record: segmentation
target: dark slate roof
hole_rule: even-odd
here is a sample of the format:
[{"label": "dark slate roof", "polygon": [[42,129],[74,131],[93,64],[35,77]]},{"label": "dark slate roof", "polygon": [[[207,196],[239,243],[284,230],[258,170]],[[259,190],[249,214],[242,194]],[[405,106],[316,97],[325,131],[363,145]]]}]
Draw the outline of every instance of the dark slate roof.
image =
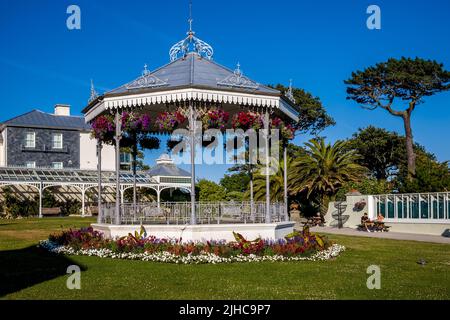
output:
[{"label": "dark slate roof", "polygon": [[2,124],[5,126],[31,127],[36,128],[43,128],[62,129],[71,130],[90,131],[90,125],[85,123],[84,117],[78,116],[63,116],[46,113],[39,110],[34,110],[6,121]]},{"label": "dark slate roof", "polygon": [[179,88],[180,87],[205,87],[217,90],[234,90],[246,92],[268,94],[280,94],[280,91],[268,87],[260,84],[248,78],[243,74],[245,80],[248,80],[247,86],[231,86],[223,85],[224,82],[227,83],[227,79],[234,76],[234,71],[227,68],[213,61],[201,57],[195,53],[189,53],[186,57],[178,59],[158,69],[147,74],[150,85],[148,86],[143,85],[139,86],[139,81],[145,77],[144,75],[118,88],[106,93],[107,94],[113,94],[131,92],[137,92],[141,89],[154,89],[159,88],[159,90]]},{"label": "dark slate roof", "polygon": [[157,165],[151,168],[147,173],[151,176],[169,176],[186,177],[190,177],[191,175],[190,173],[183,169],[179,168],[175,165],[171,164],[157,164]]}]

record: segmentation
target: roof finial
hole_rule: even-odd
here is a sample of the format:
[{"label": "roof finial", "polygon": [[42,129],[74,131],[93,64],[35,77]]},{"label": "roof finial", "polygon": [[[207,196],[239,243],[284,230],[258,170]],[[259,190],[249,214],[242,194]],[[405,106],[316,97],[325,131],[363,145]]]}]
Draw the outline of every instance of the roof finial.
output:
[{"label": "roof finial", "polygon": [[149,74],[150,73],[148,69],[148,65],[146,64],[144,64],[144,69],[142,73],[143,76],[145,76]]},{"label": "roof finial", "polygon": [[192,28],[192,24],[193,20],[192,15],[192,0],[190,0],[189,5],[189,18],[188,23],[189,21],[189,34],[193,33]]},{"label": "roof finial", "polygon": [[286,93],[285,94],[287,98],[295,104],[296,102],[295,98],[293,94],[292,79],[290,79],[289,82],[289,87]]},{"label": "roof finial", "polygon": [[94,84],[92,78],[91,81],[91,85],[90,94],[89,103],[96,99],[99,96],[94,87]]}]

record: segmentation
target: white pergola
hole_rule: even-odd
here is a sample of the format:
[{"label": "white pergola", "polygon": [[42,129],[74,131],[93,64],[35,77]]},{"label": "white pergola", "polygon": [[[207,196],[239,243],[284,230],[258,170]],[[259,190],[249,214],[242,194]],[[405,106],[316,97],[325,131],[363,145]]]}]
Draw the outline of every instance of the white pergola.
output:
[{"label": "white pergola", "polygon": [[[0,169],[0,188],[9,187],[15,187],[25,198],[27,193],[27,188],[31,189],[39,195],[39,217],[43,217],[42,210],[42,201],[44,191],[50,188],[61,187],[66,190],[57,193],[75,199],[81,199],[81,213],[83,217],[86,216],[86,193],[89,191],[97,191],[99,176],[97,171],[65,169],[55,170],[57,169],[39,168],[4,167]],[[173,182],[153,177],[145,172],[138,172],[136,178],[136,186],[139,188],[147,188],[156,191],[158,205],[159,205],[161,192],[167,189],[182,189],[190,191],[190,177],[184,176],[177,177],[177,181]],[[118,194],[118,201],[123,204],[125,191],[134,187],[134,178],[132,173],[123,171],[119,172],[119,179],[120,183],[116,184],[116,172],[112,171],[103,171],[100,176],[102,188],[108,188],[115,189],[119,184]],[[105,199],[108,195],[104,193],[99,197]],[[98,220],[101,221],[101,212],[99,207],[99,215]],[[113,198],[108,201],[114,201],[117,199]]]}]

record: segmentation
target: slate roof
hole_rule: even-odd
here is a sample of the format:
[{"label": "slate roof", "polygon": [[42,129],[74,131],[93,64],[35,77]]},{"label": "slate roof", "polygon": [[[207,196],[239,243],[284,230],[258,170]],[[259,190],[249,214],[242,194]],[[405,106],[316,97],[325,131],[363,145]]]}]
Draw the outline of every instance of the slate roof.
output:
[{"label": "slate roof", "polygon": [[[138,92],[142,89],[151,89],[168,90],[183,87],[204,87],[216,90],[235,90],[244,92],[277,95],[281,94],[279,91],[260,84],[250,79],[243,73],[243,79],[246,85],[237,86],[225,85],[233,82],[227,81],[235,75],[235,71],[229,69],[211,60],[201,57],[196,52],[192,52],[183,57],[178,59],[154,71],[147,73],[133,81],[106,93],[106,95],[113,94]],[[141,85],[146,76],[149,81],[150,85]]]},{"label": "slate roof", "polygon": [[51,114],[38,110],[34,110],[29,112],[6,121],[1,125],[6,126],[28,127],[33,128],[41,128],[62,129],[69,130],[90,131],[90,125],[85,123],[84,117],[80,116],[64,116]]},{"label": "slate roof", "polygon": [[149,175],[154,177],[155,176],[166,176],[173,177],[171,176],[184,177],[190,177],[191,175],[190,173],[185,170],[182,169],[173,164],[157,164],[157,165],[151,168],[148,172]]}]

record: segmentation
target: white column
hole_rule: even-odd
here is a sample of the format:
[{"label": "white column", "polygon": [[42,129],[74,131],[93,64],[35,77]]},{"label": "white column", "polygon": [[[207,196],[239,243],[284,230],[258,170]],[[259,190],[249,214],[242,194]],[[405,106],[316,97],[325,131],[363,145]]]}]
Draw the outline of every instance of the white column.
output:
[{"label": "white column", "polygon": [[102,151],[102,144],[100,140],[98,140],[97,143],[98,162],[97,166],[98,182],[98,210],[97,223],[102,223],[102,195],[102,180],[101,176],[102,172],[102,162],[101,164],[102,159],[101,155]]},{"label": "white column", "polygon": [[82,196],[82,217],[85,217],[85,186],[83,185],[82,190],[82,194],[81,192]]},{"label": "white column", "polygon": [[284,147],[284,156],[283,154],[284,160],[284,199],[285,215],[287,219],[288,217],[288,175],[287,170],[288,172],[287,163],[287,148],[288,144],[286,142],[286,144]]},{"label": "white column", "polygon": [[160,208],[160,197],[161,191],[159,190],[157,190],[157,207]]},{"label": "white column", "polygon": [[119,112],[119,110],[117,110],[115,116],[115,124],[116,128],[115,141],[115,149],[116,161],[115,165],[116,175],[116,189],[115,218],[115,222],[116,224],[120,224],[120,203],[121,199],[120,184],[120,151],[121,129],[121,118]]},{"label": "white column", "polygon": [[270,132],[269,123],[269,114],[267,108],[266,110],[264,119],[265,135],[265,141],[266,155],[265,153],[266,161],[266,214],[266,223],[270,223],[271,222],[271,218],[270,193],[270,185],[269,164],[269,159],[270,154],[269,143],[269,130]]},{"label": "white column", "polygon": [[43,217],[42,210],[42,198],[43,188],[42,181],[39,186],[39,218],[42,218]]},{"label": "white column", "polygon": [[191,135],[191,144],[190,142],[191,148],[191,203],[191,224],[194,225],[196,224],[195,203],[195,144],[195,119],[196,121],[195,113],[192,100],[189,103],[189,127]]}]

